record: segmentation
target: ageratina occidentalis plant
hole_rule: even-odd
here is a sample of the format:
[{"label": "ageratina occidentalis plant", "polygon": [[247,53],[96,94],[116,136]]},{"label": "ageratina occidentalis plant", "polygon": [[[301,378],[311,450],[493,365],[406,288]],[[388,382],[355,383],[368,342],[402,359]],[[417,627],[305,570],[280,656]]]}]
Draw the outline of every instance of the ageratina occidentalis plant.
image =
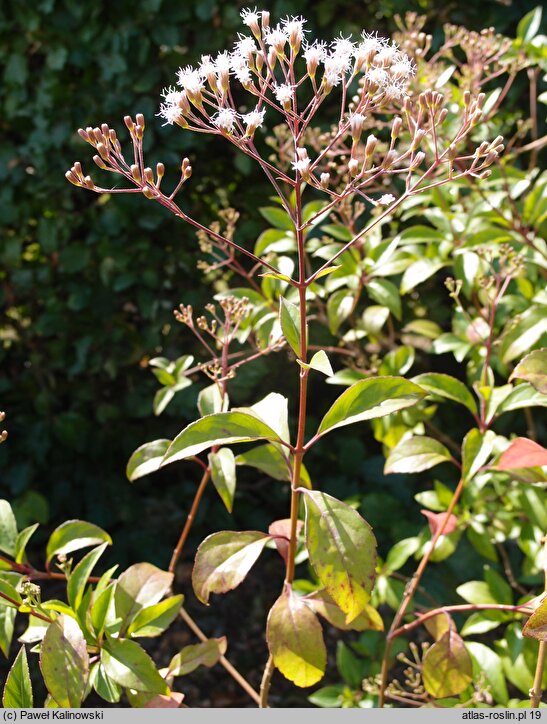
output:
[{"label": "ageratina occidentalis plant", "polygon": [[[207,537],[196,553],[192,582],[197,598],[208,604],[210,593],[226,593],[242,581],[267,544],[274,542],[286,569],[279,596],[268,614],[266,633],[269,652],[260,690],[261,705],[266,707],[272,674],[275,668],[298,686],[311,686],[322,678],[326,664],[326,651],[318,615],[343,628],[382,627],[381,618],[369,602],[375,578],[376,542],[370,526],[352,507],[321,491],[321,480],[310,480],[303,463],[306,454],[334,428],[383,416],[415,404],[426,395],[419,386],[401,377],[371,377],[351,385],[326,412],[317,430],[307,430],[307,401],[313,384],[316,404],[320,404],[321,380],[318,373],[331,374],[329,357],[309,339],[310,305],[327,276],[336,270],[351,247],[363,248],[368,232],[381,224],[399,206],[425,190],[468,176],[483,179],[502,150],[500,137],[470,149],[470,133],[481,121],[484,94],[464,93],[462,106],[446,108],[442,94],[431,89],[413,96],[411,89],[415,62],[389,40],[365,31],[358,38],[341,36],[329,42],[312,39],[302,17],[288,17],[275,25],[267,11],[244,10],[241,14],[247,33],[241,34],[231,50],[203,56],[198,65],[180,68],[174,85],[165,89],[158,114],[165,124],[178,125],[182,130],[221,136],[261,167],[292,227],[294,243],[292,268],[278,268],[267,251],[258,255],[237,239],[237,230],[222,234],[218,223],[207,226],[185,213],[175,200],[193,174],[189,159],[182,159],[179,180],[169,192],[162,183],[166,168],[161,162],[154,169],[147,165],[143,154],[144,116],[124,117],[133,150],[126,154],[115,130],[104,124],[78,132],[96,151],[94,164],[117,177],[111,188],[96,184],[77,161],[65,175],[72,184],[100,194],[142,193],[197,229],[202,247],[217,254],[217,262],[243,277],[256,290],[259,273],[278,282],[277,322],[272,324],[268,342],[274,349],[286,345],[295,354],[294,373],[300,379],[295,425],[288,424],[288,400],[274,391],[250,408],[229,408],[226,384],[234,372],[210,344],[209,375],[218,387],[217,400],[200,406],[201,417],[186,427],[174,440],[155,441],[139,448],[130,464],[133,479],[178,460],[195,460],[205,471],[192,507],[193,513],[215,467],[210,460],[221,450],[230,451],[216,460],[216,476],[221,462],[235,469],[230,444],[260,443],[253,451],[260,470],[285,469],[288,482],[288,519],[271,523],[269,531],[219,532]],[[360,221],[352,225],[350,238],[319,263],[308,247],[316,223],[341,210]],[[317,590],[302,596],[293,589],[296,550],[301,543],[318,580]],[[408,586],[398,617],[402,618],[418,585],[419,575]],[[191,524],[190,517],[169,567],[173,570]],[[196,331],[189,308],[183,306],[178,318]],[[267,127],[275,134],[277,155],[265,143]],[[431,547],[443,532],[441,525]],[[211,449],[209,459],[199,457]]]}]

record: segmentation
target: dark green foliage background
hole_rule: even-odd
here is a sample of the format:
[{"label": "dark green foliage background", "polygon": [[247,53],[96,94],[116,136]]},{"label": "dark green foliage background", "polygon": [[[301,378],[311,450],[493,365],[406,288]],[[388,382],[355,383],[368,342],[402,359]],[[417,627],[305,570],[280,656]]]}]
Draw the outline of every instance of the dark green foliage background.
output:
[{"label": "dark green foliage background", "polygon": [[[161,88],[172,83],[177,68],[226,47],[241,29],[238,10],[247,3],[167,0],[101,2],[62,0],[4,0],[0,5],[0,99],[0,407],[8,414],[9,443],[0,447],[0,496],[13,500],[22,525],[35,520],[56,524],[65,518],[82,517],[104,526],[114,535],[119,563],[143,558],[163,565],[195,485],[195,471],[181,465],[130,487],[123,471],[130,453],[145,441],[174,434],[194,415],[195,392],[179,396],[160,420],[152,416],[152,398],[157,385],[142,360],[160,353],[169,357],[193,351],[183,329],[173,327],[172,309],[182,301],[200,307],[208,296],[195,270],[196,246],[194,233],[139,196],[114,196],[108,201],[68,185],[63,172],[78,158],[92,171],[91,152],[76,134],[76,128],[107,122],[121,131],[125,114],[145,113],[149,165],[163,159],[173,182],[181,156],[189,155],[195,173],[184,202],[198,217],[210,222],[219,207],[228,201],[242,211],[242,231],[252,242],[260,229],[256,209],[270,193],[256,174],[224,144],[166,127],[155,119]],[[431,32],[438,34],[444,20],[477,29],[492,23],[501,32],[512,33],[517,21],[537,2],[514,2],[509,6],[495,0],[473,4],[420,0],[290,2],[279,0],[268,3],[273,17],[303,13],[320,37],[367,28],[391,31],[394,13],[412,9],[429,14]],[[351,440],[346,432],[331,450],[332,480],[341,483],[340,496],[356,492],[364,449],[361,439]],[[276,361],[261,365],[237,386],[245,400]],[[252,491],[250,501],[242,494],[238,517],[261,508],[260,492]],[[224,512],[214,507],[215,529],[222,528]],[[282,375],[273,371],[272,389],[280,390]],[[379,492],[371,502],[379,511],[385,503]],[[337,458],[357,461],[338,470]],[[210,503],[206,503],[200,515],[210,517]],[[262,524],[246,519],[247,528]]]}]

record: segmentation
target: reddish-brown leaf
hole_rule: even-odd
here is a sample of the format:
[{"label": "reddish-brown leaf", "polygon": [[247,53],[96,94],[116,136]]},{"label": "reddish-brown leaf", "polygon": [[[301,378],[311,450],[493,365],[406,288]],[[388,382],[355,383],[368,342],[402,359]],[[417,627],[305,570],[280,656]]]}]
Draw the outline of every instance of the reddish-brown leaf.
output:
[{"label": "reddish-brown leaf", "polygon": [[500,470],[507,470],[519,468],[524,468],[539,467],[547,465],[547,449],[535,442],[529,439],[521,437],[516,437],[510,444],[508,448],[504,451],[495,467]]}]

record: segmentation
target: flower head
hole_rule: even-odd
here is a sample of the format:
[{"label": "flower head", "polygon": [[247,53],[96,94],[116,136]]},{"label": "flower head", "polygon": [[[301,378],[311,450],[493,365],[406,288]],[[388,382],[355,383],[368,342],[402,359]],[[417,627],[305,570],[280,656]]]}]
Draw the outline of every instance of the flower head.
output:
[{"label": "flower head", "polygon": [[393,203],[396,199],[392,194],[384,194],[378,199],[376,203],[379,205],[387,206]]},{"label": "flower head", "polygon": [[237,112],[231,108],[221,108],[212,119],[213,124],[220,129],[230,133],[234,131],[235,122],[238,116]]},{"label": "flower head", "polygon": [[274,91],[277,101],[283,105],[292,101],[294,87],[288,84],[282,84],[275,87]]},{"label": "flower head", "polygon": [[286,36],[288,37],[291,47],[295,48],[299,48],[300,45],[304,38],[304,25],[307,21],[301,17],[294,17],[290,18],[288,17],[282,20],[281,26]]},{"label": "flower head", "polygon": [[180,68],[177,75],[178,77],[178,84],[185,90],[197,96],[203,89],[203,78],[199,70],[195,69],[191,65],[184,68]]},{"label": "flower head", "polygon": [[242,120],[246,127],[248,135],[252,135],[256,129],[260,127],[263,123],[266,111],[264,109],[260,110],[256,109],[255,110],[243,115]]},{"label": "flower head", "polygon": [[278,25],[274,28],[268,28],[265,34],[265,42],[279,54],[283,54],[285,45],[289,39],[287,33],[282,29],[280,25]]}]

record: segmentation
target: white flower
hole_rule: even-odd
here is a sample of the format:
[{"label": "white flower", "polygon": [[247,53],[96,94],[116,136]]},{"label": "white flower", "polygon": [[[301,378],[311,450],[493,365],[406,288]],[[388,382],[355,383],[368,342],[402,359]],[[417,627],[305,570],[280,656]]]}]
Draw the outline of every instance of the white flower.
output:
[{"label": "white flower", "polygon": [[236,77],[242,85],[246,85],[251,83],[252,79],[251,72],[249,67],[245,58],[239,55],[233,55],[231,67]]},{"label": "white flower", "polygon": [[364,31],[362,33],[363,40],[359,46],[359,51],[363,52],[368,53],[372,51],[377,53],[384,47],[389,43],[388,39],[378,36],[377,33],[368,33]]},{"label": "white flower", "polygon": [[335,54],[327,57],[324,62],[324,74],[327,84],[332,87],[338,85],[344,78],[350,66],[351,56]]},{"label": "white flower", "polygon": [[300,44],[304,38],[304,31],[303,27],[306,21],[303,17],[295,17],[291,18],[287,17],[282,21],[281,25],[284,32],[288,38],[292,46]]},{"label": "white flower", "polygon": [[362,132],[364,121],[365,123],[365,116],[359,113],[355,113],[350,116],[349,121],[351,133],[353,137],[359,138]]},{"label": "white flower", "polygon": [[281,53],[284,52],[284,47],[288,40],[288,35],[283,31],[279,25],[274,28],[268,29],[265,34],[265,41],[269,46],[274,48],[277,53]]},{"label": "white flower", "polygon": [[309,170],[310,162],[310,158],[299,158],[292,163],[292,168],[296,171],[300,172],[304,176],[308,174]]},{"label": "white flower", "polygon": [[203,89],[203,79],[199,71],[191,66],[187,66],[186,68],[180,68],[178,72],[178,84],[185,90],[195,95],[199,94]]},{"label": "white flower", "polygon": [[378,199],[376,203],[379,205],[387,206],[393,203],[396,199],[392,194],[384,194]]},{"label": "white flower", "polygon": [[396,81],[392,81],[384,87],[384,95],[387,100],[398,100],[405,96],[405,91],[404,87],[400,82]]},{"label": "white flower", "polygon": [[316,65],[324,61],[327,56],[327,48],[325,42],[316,40],[313,44],[309,45],[305,45],[304,50],[303,56],[307,63],[312,63]]},{"label": "white flower", "polygon": [[162,94],[161,94],[165,101],[165,105],[173,105],[177,106],[182,95],[182,91],[178,91],[173,87],[171,86],[163,90]]},{"label": "white flower", "polygon": [[255,130],[261,126],[264,120],[265,114],[265,109],[259,110],[255,109],[255,110],[243,115],[242,120],[245,125],[247,129],[248,134],[252,134]]},{"label": "white flower", "polygon": [[222,51],[224,52],[218,54],[214,62],[216,71],[218,74],[227,73],[231,70],[232,62],[231,55],[226,51]]},{"label": "white flower", "polygon": [[258,21],[261,14],[262,13],[255,8],[253,10],[246,8],[241,10],[240,15],[245,25],[254,30],[254,26],[258,28]]},{"label": "white flower", "polygon": [[409,58],[405,54],[401,54],[399,59],[391,66],[390,71],[393,77],[397,80],[406,80],[415,73],[416,67]]},{"label": "white flower", "polygon": [[341,57],[350,57],[354,55],[355,49],[355,43],[348,38],[344,38],[342,35],[340,38],[336,38],[331,44],[332,54]]},{"label": "white flower", "polygon": [[275,87],[274,91],[277,101],[283,105],[291,101],[293,97],[293,86],[286,84],[282,84]]},{"label": "white flower", "polygon": [[214,125],[223,130],[231,134],[234,130],[234,125],[238,115],[234,109],[230,108],[222,108],[224,109],[219,109],[218,113],[212,118]]},{"label": "white flower", "polygon": [[398,60],[400,54],[396,45],[392,44],[384,47],[380,49],[374,60],[375,62],[384,66],[388,66],[391,65]]},{"label": "white flower", "polygon": [[238,41],[234,44],[234,48],[235,54],[241,55],[243,57],[247,57],[252,53],[256,52],[257,48],[255,41],[252,37],[248,36],[240,36]]},{"label": "white flower", "polygon": [[177,105],[169,103],[162,103],[160,106],[160,110],[158,115],[167,122],[162,125],[171,125],[178,120],[181,116],[181,109]]},{"label": "white flower", "polygon": [[371,83],[380,87],[385,86],[389,81],[389,77],[388,73],[384,70],[380,68],[372,68],[364,74],[366,78]]},{"label": "white flower", "polygon": [[216,73],[216,68],[215,64],[210,55],[202,55],[199,66],[199,72],[202,77],[206,78],[210,77]]}]

